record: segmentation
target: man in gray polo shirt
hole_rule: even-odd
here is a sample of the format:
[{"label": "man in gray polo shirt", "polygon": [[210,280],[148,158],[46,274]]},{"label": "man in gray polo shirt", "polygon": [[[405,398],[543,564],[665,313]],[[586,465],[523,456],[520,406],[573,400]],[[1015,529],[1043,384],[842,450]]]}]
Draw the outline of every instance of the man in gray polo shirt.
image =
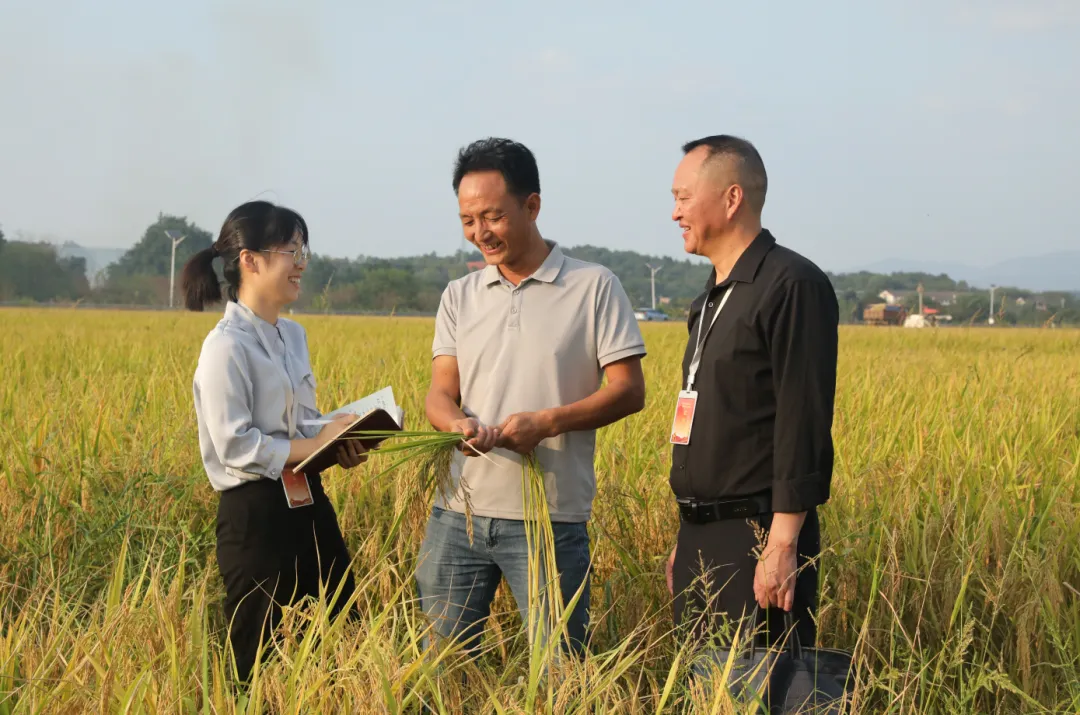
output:
[{"label": "man in gray polo shirt", "polygon": [[[421,550],[417,578],[422,605],[440,635],[475,647],[501,578],[505,575],[525,622],[528,617],[528,552],[523,518],[522,455],[534,453],[544,473],[563,600],[567,603],[585,583],[566,628],[575,652],[583,648],[588,623],[589,519],[596,486],[594,466],[595,430],[643,409],[646,391],[640,362],[646,350],[631,305],[618,279],[607,268],[566,257],[557,245],[543,239],[536,224],[541,204],[538,170],[533,154],[523,145],[504,139],[485,139],[464,148],[458,156],[453,183],[465,236],[483,254],[487,267],[450,283],[442,296],[433,343],[432,383],[426,399],[426,416],[437,430],[462,432],[470,446],[455,456],[451,471],[455,491],[451,499],[436,501]],[[473,516],[473,543],[467,534],[463,488],[467,490]]]}]

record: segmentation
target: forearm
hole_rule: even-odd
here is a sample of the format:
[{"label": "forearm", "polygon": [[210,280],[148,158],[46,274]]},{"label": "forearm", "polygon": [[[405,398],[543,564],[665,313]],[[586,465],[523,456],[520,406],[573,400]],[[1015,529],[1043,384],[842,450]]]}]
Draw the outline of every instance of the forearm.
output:
[{"label": "forearm", "polygon": [[438,389],[430,389],[425,399],[425,410],[426,416],[431,425],[438,431],[446,432],[453,431],[452,423],[467,418],[457,401],[450,394]]},{"label": "forearm", "polygon": [[295,465],[307,458],[321,445],[319,437],[292,439],[270,437],[252,428],[241,434],[212,435],[219,459],[224,466],[241,471],[277,478],[281,469]]},{"label": "forearm", "polygon": [[644,385],[631,380],[620,380],[610,382],[588,397],[576,402],[542,411],[543,420],[549,425],[549,436],[553,437],[570,432],[599,429],[640,411],[644,405]]},{"label": "forearm", "polygon": [[300,463],[312,455],[321,445],[322,441],[316,437],[310,438],[303,438],[290,441],[289,452],[286,462],[286,466],[292,466]]},{"label": "forearm", "polygon": [[779,512],[774,514],[768,537],[768,548],[792,549],[796,547],[801,529],[805,521],[807,512],[791,513],[783,513]]}]

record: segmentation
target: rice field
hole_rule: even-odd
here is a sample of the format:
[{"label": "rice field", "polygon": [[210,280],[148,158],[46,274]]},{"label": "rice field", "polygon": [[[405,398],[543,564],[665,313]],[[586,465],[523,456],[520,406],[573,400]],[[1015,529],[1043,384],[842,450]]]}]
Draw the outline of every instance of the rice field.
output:
[{"label": "rice field", "polygon": [[[597,461],[599,490],[591,526],[594,560],[591,651],[582,664],[531,653],[509,594],[500,592],[482,656],[470,663],[449,650],[427,653],[411,575],[430,504],[430,465],[416,460],[389,471],[389,454],[347,474],[336,469],[325,478],[354,559],[360,620],[328,622],[324,607],[288,612],[280,646],[247,693],[230,685],[223,643],[222,589],[214,557],[216,499],[200,467],[190,383],[201,340],[218,315],[15,309],[0,312],[0,713],[139,713],[518,712],[755,712],[689,680],[689,654],[672,635],[662,564],[673,543],[677,520],[667,481],[669,422],[686,332],[683,326],[646,324],[648,399],[645,411],[600,433]],[[823,510],[821,645],[855,650],[858,676],[854,713],[1080,713],[1080,332],[1062,330],[842,329],[835,428],[837,455],[832,501]],[[425,319],[297,316],[307,328],[322,407],[327,410],[391,384],[411,429],[427,430],[422,413],[433,323]]]}]

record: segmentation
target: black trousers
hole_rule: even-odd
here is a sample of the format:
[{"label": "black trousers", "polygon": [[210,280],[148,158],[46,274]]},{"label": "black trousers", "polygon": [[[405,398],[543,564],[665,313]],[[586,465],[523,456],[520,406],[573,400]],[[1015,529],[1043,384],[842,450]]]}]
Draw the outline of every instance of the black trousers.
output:
[{"label": "black trousers", "polygon": [[345,581],[331,614],[337,615],[353,593],[355,586],[350,570],[350,558],[333,509],[322,487],[321,479],[317,476],[309,480],[314,500],[313,505],[292,509],[288,507],[282,484],[276,480],[265,479],[249,482],[221,493],[217,521],[217,560],[226,591],[225,615],[229,624],[229,637],[241,681],[247,681],[255,662],[260,642],[264,643],[265,654],[281,617],[281,606],[293,604],[307,596],[318,598],[320,582],[326,585],[328,598]]},{"label": "black trousers", "polygon": [[[757,561],[753,551],[758,544],[754,524],[763,530],[771,526],[772,514],[746,519],[723,520],[704,524],[681,522],[673,570],[674,618],[677,627],[685,628],[689,637],[711,637],[719,639],[721,645],[733,635],[739,619],[752,613],[756,603],[753,586]],[[817,558],[820,553],[820,527],[816,509],[808,513],[800,533],[797,548],[799,572],[796,578],[792,614],[801,645],[809,647],[815,646],[817,632],[815,620],[818,606]],[[776,607],[758,613],[758,624],[765,625],[769,644],[775,644],[784,637],[784,612]]]}]

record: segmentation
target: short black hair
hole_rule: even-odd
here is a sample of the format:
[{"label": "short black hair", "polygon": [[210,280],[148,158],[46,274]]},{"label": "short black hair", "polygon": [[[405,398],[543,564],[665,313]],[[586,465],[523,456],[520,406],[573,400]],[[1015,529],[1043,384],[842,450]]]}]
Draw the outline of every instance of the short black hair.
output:
[{"label": "short black hair", "polygon": [[486,138],[474,142],[460,150],[455,164],[453,178],[453,188],[456,195],[465,174],[483,171],[497,171],[503,176],[508,192],[521,199],[526,199],[530,194],[540,194],[540,185],[538,167],[533,153],[523,144],[504,138]]},{"label": "short black hair", "polygon": [[708,147],[707,162],[719,159],[732,159],[738,182],[745,194],[750,205],[756,212],[760,213],[765,202],[768,184],[767,174],[762,158],[753,144],[742,138],[730,135],[714,135],[688,142],[682,146],[683,153],[687,154],[701,147]]}]

